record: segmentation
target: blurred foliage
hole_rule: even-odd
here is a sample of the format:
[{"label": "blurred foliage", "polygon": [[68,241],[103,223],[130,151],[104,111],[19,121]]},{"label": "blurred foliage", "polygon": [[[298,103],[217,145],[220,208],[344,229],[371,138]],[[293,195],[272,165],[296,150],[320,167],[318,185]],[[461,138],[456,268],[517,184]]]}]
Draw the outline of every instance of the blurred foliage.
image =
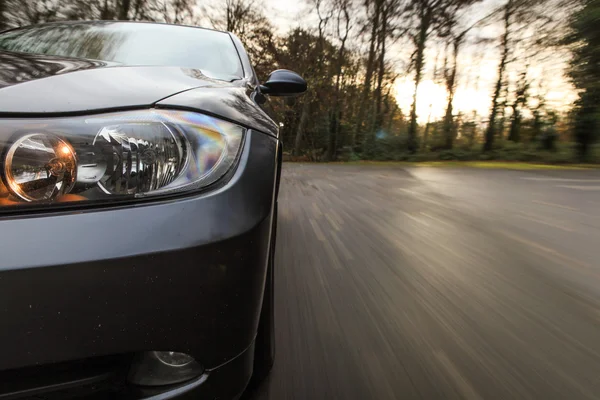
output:
[{"label": "blurred foliage", "polygon": [[[469,26],[461,22],[461,17],[476,0],[305,0],[316,18],[315,22],[296,21],[296,28],[279,35],[260,0],[0,0],[0,29],[59,20],[143,20],[192,25],[207,25],[235,33],[244,42],[259,79],[265,80],[270,72],[279,68],[291,69],[303,75],[309,84],[309,91],[301,97],[271,99],[270,106],[279,123],[286,151],[299,159],[316,161],[339,160],[497,160],[565,163],[575,161],[598,162],[597,145],[600,110],[600,0],[506,0],[498,2],[488,15]],[[487,121],[475,114],[460,114],[452,103],[463,65],[459,64],[459,51],[471,40],[497,44],[499,60],[497,78],[490,99],[491,111]],[[528,61],[541,51],[560,47],[572,51],[569,76],[580,97],[570,113],[560,112],[547,106],[543,92],[532,95]],[[402,111],[396,100],[396,84],[399,77],[411,76],[415,82],[421,81],[424,73],[433,69],[435,81],[441,83],[447,91],[445,113],[441,119],[416,124],[414,108]],[[496,24],[496,38],[470,37],[473,27]],[[389,48],[398,42],[413,51],[407,63],[401,64]],[[425,55],[432,44],[441,49],[442,68],[438,71],[437,59],[432,67]],[[518,64],[516,78],[509,84],[508,64]],[[554,15],[559,13],[570,21],[561,29]]]},{"label": "blurred foliage", "polygon": [[578,144],[578,156],[581,161],[588,161],[590,154],[589,148],[597,139],[600,126],[598,122],[600,117],[600,0],[582,0],[583,7],[572,15],[570,23],[571,31],[565,38],[565,42],[571,45],[573,56],[571,62],[570,76],[574,85],[579,91],[579,97],[574,112],[574,136]]},{"label": "blurred foliage", "polygon": [[[441,161],[497,161],[560,164],[574,164],[573,154],[577,146],[577,143],[560,143],[553,152],[537,147],[532,147],[519,143],[508,142],[499,144],[496,149],[488,152],[482,152],[482,143],[471,149],[456,147],[450,150],[428,151],[415,154],[405,151],[389,150],[395,140],[407,142],[407,136],[403,139],[394,139],[381,144],[381,148],[375,157],[369,159],[377,161],[399,161],[418,162]],[[590,148],[588,163],[600,163],[600,145],[595,145]],[[339,157],[339,161],[358,161],[364,159],[355,153],[349,153]],[[305,158],[300,161],[307,161]]]}]

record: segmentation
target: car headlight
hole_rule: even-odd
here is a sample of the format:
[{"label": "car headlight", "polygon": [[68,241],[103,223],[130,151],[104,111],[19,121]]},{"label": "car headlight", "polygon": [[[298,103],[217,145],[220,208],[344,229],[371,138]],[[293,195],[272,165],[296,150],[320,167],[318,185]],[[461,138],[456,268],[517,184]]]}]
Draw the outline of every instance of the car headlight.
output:
[{"label": "car headlight", "polygon": [[242,144],[245,129],[232,123],[194,112],[155,109],[90,116],[40,119],[0,119],[0,151],[2,155],[0,169],[0,207],[46,203],[135,199],[200,189],[216,182],[228,172],[236,161]]}]

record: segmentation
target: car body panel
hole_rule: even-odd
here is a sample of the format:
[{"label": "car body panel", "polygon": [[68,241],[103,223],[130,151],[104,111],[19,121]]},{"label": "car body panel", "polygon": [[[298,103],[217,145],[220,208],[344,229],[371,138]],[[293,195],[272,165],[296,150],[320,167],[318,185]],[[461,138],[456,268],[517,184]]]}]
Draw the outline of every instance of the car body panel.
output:
[{"label": "car body panel", "polygon": [[82,114],[101,111],[149,107],[162,99],[186,90],[202,87],[222,87],[233,86],[237,84],[210,78],[198,70],[175,67],[152,66],[148,67],[116,66],[115,67],[79,70],[3,87],[0,91],[0,116],[43,115],[77,113]]},{"label": "car body panel", "polygon": [[276,175],[277,140],[261,133],[250,133],[237,171],[226,185],[214,192],[186,198],[126,208],[70,212],[26,218],[0,218],[0,300],[4,305],[0,310],[3,328],[0,332],[0,370],[87,357],[153,349],[176,350],[196,355],[205,367],[216,367],[237,355],[250,345],[255,335],[265,276]]},{"label": "car body panel", "polygon": [[276,136],[278,131],[277,125],[252,98],[255,94],[249,81],[245,79],[229,82],[212,78],[199,70],[174,67],[153,66],[149,67],[117,66],[89,60],[0,52],[0,70],[10,64],[12,68],[24,68],[25,72],[17,78],[7,72],[0,73],[0,82],[5,83],[0,89],[0,117],[46,116],[142,108],[156,106],[166,108],[185,108],[203,112]]},{"label": "car body panel", "polygon": [[248,83],[252,90],[260,84],[259,79],[256,75],[251,63],[248,55],[240,39],[233,33],[229,33],[241,61],[245,79]]},{"label": "car body panel", "polygon": [[174,95],[156,103],[156,107],[167,108],[179,108],[200,110],[203,112],[235,122],[247,127],[275,136],[278,136],[278,128],[276,124],[252,98],[254,93],[249,88],[237,87],[206,87],[187,91]]},{"label": "car body panel", "polygon": [[138,354],[147,351],[180,351],[191,355],[206,368],[205,374],[176,388],[129,388],[122,399],[215,398],[237,397],[248,381],[253,369],[254,346],[264,292],[281,160],[281,143],[278,138],[278,127],[257,102],[258,80],[239,39],[231,35],[244,68],[244,78],[228,81],[211,78],[204,71],[174,67],[122,66],[114,63],[0,52],[0,68],[12,61],[13,73],[24,72],[21,78],[0,73],[0,118],[34,118],[158,107],[198,111],[248,127],[239,160],[223,181],[203,191],[125,205],[106,204],[98,208],[50,208],[30,214],[0,214],[0,314],[3,324],[0,334],[0,377],[8,370],[18,371],[96,358]]}]

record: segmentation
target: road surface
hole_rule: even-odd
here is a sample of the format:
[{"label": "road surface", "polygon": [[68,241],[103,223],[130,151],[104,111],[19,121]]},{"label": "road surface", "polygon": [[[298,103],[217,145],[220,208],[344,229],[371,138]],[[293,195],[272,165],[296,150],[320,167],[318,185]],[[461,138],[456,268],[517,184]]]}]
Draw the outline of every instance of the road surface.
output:
[{"label": "road surface", "polygon": [[365,166],[285,164],[281,186],[276,281],[276,364],[268,381],[244,395],[248,400],[422,399],[600,399],[600,171],[520,171]]}]

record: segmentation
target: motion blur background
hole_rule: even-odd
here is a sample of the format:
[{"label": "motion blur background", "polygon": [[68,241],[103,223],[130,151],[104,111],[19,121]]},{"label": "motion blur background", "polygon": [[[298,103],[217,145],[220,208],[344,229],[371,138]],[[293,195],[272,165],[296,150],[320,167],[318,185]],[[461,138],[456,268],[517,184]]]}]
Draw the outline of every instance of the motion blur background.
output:
[{"label": "motion blur background", "polygon": [[[284,163],[280,193],[275,278],[277,359],[268,381],[246,393],[244,400],[317,399],[599,399],[600,393],[600,265],[599,261],[600,217],[600,148],[597,143],[600,120],[600,0],[0,0],[0,27],[7,28],[48,21],[94,19],[155,21],[211,27],[235,32],[245,44],[261,80],[277,67],[291,69],[306,77],[310,90],[301,97],[271,100],[281,131],[287,161],[319,161]],[[11,70],[31,75],[26,66],[12,65]],[[378,163],[364,160],[407,162]]]},{"label": "motion blur background", "polygon": [[302,74],[310,83],[309,94],[293,101],[274,101],[289,158],[318,161],[373,159],[378,160],[514,160],[558,163],[599,161],[600,155],[595,143],[598,128],[600,33],[597,18],[600,14],[600,1],[580,0],[303,0],[296,1],[257,0],[0,0],[0,29],[50,21],[87,19],[154,21],[212,27],[237,33],[248,49],[258,74],[263,79],[275,68],[290,68]]}]

